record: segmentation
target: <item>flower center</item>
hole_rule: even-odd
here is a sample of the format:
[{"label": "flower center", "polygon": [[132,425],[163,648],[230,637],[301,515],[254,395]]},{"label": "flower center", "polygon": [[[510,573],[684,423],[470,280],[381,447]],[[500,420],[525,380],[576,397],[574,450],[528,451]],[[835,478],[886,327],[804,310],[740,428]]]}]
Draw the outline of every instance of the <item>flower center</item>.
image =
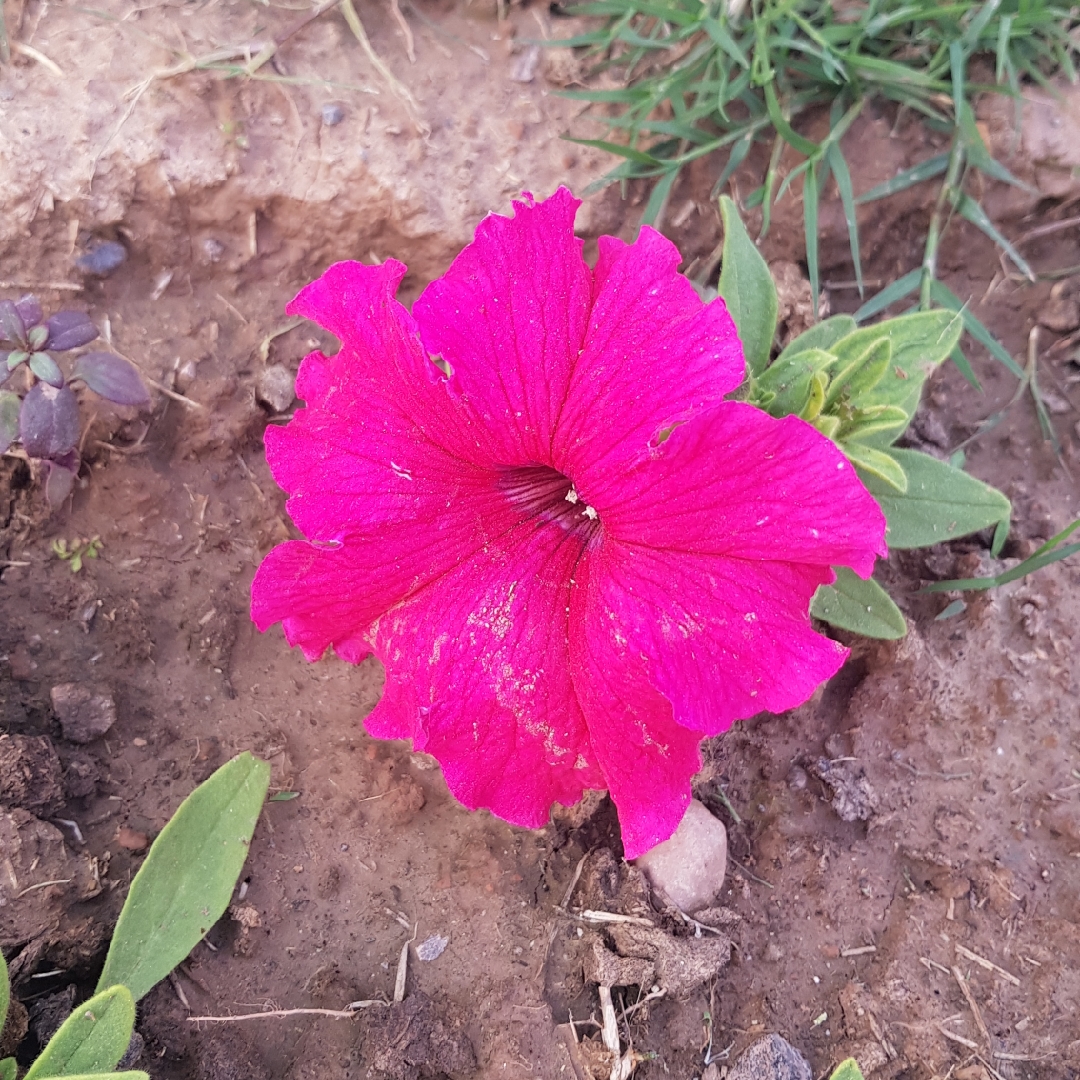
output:
[{"label": "flower center", "polygon": [[599,526],[597,511],[582,500],[568,477],[549,466],[530,465],[505,468],[500,477],[499,486],[511,503],[524,512],[547,522],[556,523],[566,530],[580,535],[584,541],[589,539]]}]

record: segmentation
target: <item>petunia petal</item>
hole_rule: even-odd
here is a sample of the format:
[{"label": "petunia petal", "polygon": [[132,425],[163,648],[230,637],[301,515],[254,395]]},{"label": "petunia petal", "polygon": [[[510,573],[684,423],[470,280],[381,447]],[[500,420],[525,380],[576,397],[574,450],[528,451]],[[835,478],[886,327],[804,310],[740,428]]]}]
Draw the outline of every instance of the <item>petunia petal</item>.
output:
[{"label": "petunia petal", "polygon": [[677,429],[646,459],[629,471],[599,476],[583,495],[597,510],[606,535],[645,546],[681,552],[722,555],[743,560],[785,562],[818,566],[847,565],[865,578],[872,572],[876,556],[886,555],[884,515],[837,446],[795,416],[778,420],[749,405],[727,401]]},{"label": "petunia petal", "polygon": [[475,488],[475,469],[461,455],[472,442],[469,432],[473,420],[467,408],[453,399],[444,376],[422,351],[413,319],[394,297],[406,267],[392,261],[376,268],[348,262],[336,264],[299,294],[286,310],[312,319],[341,339],[342,347],[332,358],[314,352],[302,362],[297,381],[297,395],[307,403],[285,428],[269,428],[266,433],[267,458],[276,481],[291,495],[287,509],[300,530],[311,539],[333,541],[392,522],[431,521],[441,515],[477,517],[461,500],[462,489]]},{"label": "petunia petal", "polygon": [[475,240],[458,255],[444,276],[429,285],[412,307],[426,349],[440,355],[454,368],[455,384],[485,422],[484,447],[491,458],[507,465],[549,462],[554,428],[584,336],[590,299],[590,275],[581,255],[582,243],[574,237],[573,222],[579,202],[563,187],[544,202],[517,202],[513,219],[491,214],[478,225]]},{"label": "petunia petal", "polygon": [[806,611],[815,588],[833,577],[829,569],[661,551],[607,540],[584,557],[577,576],[583,584],[571,618],[571,653],[579,694],[597,755],[618,809],[628,859],[666,838],[677,825],[689,797],[691,777],[700,765],[696,748],[702,736],[719,734],[736,720],[767,710],[780,713],[801,703],[840,668],[848,650],[813,631]]},{"label": "petunia petal", "polygon": [[646,226],[632,246],[612,237],[601,237],[593,287],[593,300],[584,350],[577,364],[557,430],[555,467],[572,476],[580,489],[589,489],[595,479],[628,466],[650,450],[663,430],[722,400],[744,380],[745,362],[735,326],[721,299],[705,305],[689,281],[676,272],[681,257],[672,242]]},{"label": "petunia petal", "polygon": [[540,526],[527,521],[379,621],[373,642],[388,672],[384,696],[365,724],[376,738],[412,738],[415,747],[431,753],[440,761],[449,789],[468,808],[486,807],[512,823],[534,828],[547,822],[552,802],[575,803],[586,789],[604,787],[570,677],[567,638],[570,580],[581,551],[580,539],[556,524]]}]

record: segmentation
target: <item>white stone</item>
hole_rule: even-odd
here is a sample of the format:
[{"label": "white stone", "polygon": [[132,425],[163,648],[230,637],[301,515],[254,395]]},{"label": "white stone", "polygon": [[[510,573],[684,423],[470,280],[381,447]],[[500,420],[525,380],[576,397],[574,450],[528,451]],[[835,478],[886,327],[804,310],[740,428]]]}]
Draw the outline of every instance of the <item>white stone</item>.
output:
[{"label": "white stone", "polygon": [[266,404],[277,414],[285,412],[295,399],[295,381],[292,372],[282,364],[274,364],[264,369],[257,379],[256,394],[258,400]]},{"label": "white stone", "polygon": [[673,836],[636,859],[636,866],[644,872],[653,888],[662,892],[678,908],[685,913],[691,913],[708,905],[720,891],[725,880],[727,855],[727,839],[725,826],[699,802],[692,799],[680,824]]}]

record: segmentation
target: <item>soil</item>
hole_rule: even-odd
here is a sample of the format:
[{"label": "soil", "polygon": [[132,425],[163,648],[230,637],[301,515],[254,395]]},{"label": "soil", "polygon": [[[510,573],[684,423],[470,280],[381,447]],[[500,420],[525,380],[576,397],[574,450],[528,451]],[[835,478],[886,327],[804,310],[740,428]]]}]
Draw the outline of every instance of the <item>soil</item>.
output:
[{"label": "soil", "polygon": [[[573,24],[540,8],[429,0],[402,5],[417,61],[389,7],[356,4],[373,51],[408,91],[395,90],[334,10],[296,29],[307,8],[233,3],[77,6],[6,0],[12,62],[0,68],[0,290],[88,310],[114,348],[138,363],[158,387],[152,413],[115,409],[86,395],[83,471],[69,504],[50,516],[28,463],[10,454],[0,461],[0,931],[19,1000],[7,1038],[27,1064],[57,1014],[92,986],[124,894],[148,844],[192,787],[245,748],[273,763],[272,789],[300,795],[265,806],[235,904],[176,974],[140,1003],[141,1067],[166,1078],[606,1077],[595,977],[616,979],[616,1006],[652,999],[625,1017],[643,1078],[713,1076],[759,1036],[776,1031],[799,1048],[819,1076],[851,1052],[875,1078],[1066,1078],[1080,1076],[1080,567],[1069,561],[969,602],[960,616],[936,619],[952,597],[919,592],[926,582],[993,571],[984,537],[891,557],[886,575],[909,620],[909,637],[892,645],[856,641],[847,667],[799,711],[749,720],[707,746],[696,793],[729,827],[730,867],[720,906],[691,926],[655,904],[641,875],[623,862],[612,805],[598,797],[533,833],[456,805],[430,757],[368,738],[360,723],[382,690],[378,663],[304,662],[275,630],[261,637],[247,619],[249,581],[263,554],[292,531],[262,456],[262,430],[283,420],[256,393],[267,367],[295,367],[326,335],[282,317],[283,303],[333,258],[406,261],[405,301],[443,270],[482,217],[525,187],[543,196],[562,182],[581,192],[611,164],[603,154],[559,139],[582,109],[556,92],[580,75],[566,49],[537,54],[529,39],[570,34]],[[1005,277],[988,239],[954,221],[940,258],[943,278],[1022,359],[1033,327],[1061,457],[1043,440],[1029,397],[968,446],[968,469],[1009,493],[1016,513],[1005,556],[1017,560],[1077,516],[1080,386],[1068,336],[1080,323],[1072,285]],[[980,394],[950,364],[934,379],[911,439],[943,457],[1012,398],[1016,380],[969,342]],[[1010,237],[1070,216],[1069,161],[1005,138],[1006,119],[987,117],[988,130],[1042,194],[1017,202],[1004,188],[986,193]],[[934,190],[928,185],[863,211],[865,277],[883,283],[916,266]],[[915,121],[868,109],[844,140],[857,193],[935,150]],[[695,273],[719,239],[708,161],[676,185],[665,222]],[[52,688],[73,682],[113,698],[116,723],[85,746],[66,741],[51,702]],[[858,305],[836,193],[822,205],[822,279],[833,311]],[[582,235],[634,234],[647,192],[633,186],[588,197],[579,219]],[[795,183],[762,247],[798,293],[802,211]],[[405,1001],[343,1019],[297,1014],[220,1024],[191,1018],[391,1000],[402,947],[409,943]],[[1080,265],[1076,224],[1027,238],[1023,252],[1040,273]],[[207,69],[207,56],[244,64],[273,38],[279,51],[250,77]],[[75,574],[49,545],[95,537],[102,549]],[[122,243],[126,259],[105,276],[96,249],[104,240]],[[735,176],[735,190],[749,192],[764,163],[752,155]],[[436,934],[449,940],[442,954],[422,961],[415,947]],[[578,914],[589,908],[638,920],[597,926]],[[805,317],[806,295],[787,303],[791,324]],[[1052,119],[1073,123],[1071,98]]]}]

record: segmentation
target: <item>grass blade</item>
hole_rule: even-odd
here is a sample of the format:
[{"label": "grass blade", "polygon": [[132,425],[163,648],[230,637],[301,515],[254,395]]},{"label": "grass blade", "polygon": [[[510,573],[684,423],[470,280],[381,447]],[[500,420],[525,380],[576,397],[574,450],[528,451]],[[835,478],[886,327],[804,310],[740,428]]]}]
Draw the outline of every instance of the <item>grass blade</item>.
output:
[{"label": "grass blade", "polygon": [[818,319],[819,294],[819,264],[818,231],[819,198],[817,164],[811,164],[805,175],[803,195],[804,209],[804,225],[807,255],[808,274],[811,292],[813,318]]},{"label": "grass blade", "polygon": [[919,285],[922,272],[920,268],[908,273],[882,290],[859,308],[853,315],[856,322],[862,322],[882,312],[894,303],[915,292]]},{"label": "grass blade", "polygon": [[856,280],[860,298],[864,297],[864,289],[861,265],[857,217],[850,172],[839,144],[834,142],[827,151],[826,160],[836,179],[847,227]]},{"label": "grass blade", "polygon": [[932,300],[946,309],[959,313],[963,319],[965,330],[977,341],[981,344],[1013,374],[1019,379],[1025,379],[1025,373],[1004,347],[990,332],[986,327],[956,295],[942,282],[936,280],[931,283],[930,294]]},{"label": "grass blade", "polygon": [[896,176],[878,185],[856,198],[856,204],[863,204],[887,197],[914,185],[942,174],[946,171],[949,157],[948,152],[931,157],[923,162],[900,173]]},{"label": "grass blade", "polygon": [[1036,280],[1035,275],[1028,264],[1012,244],[1000,232],[994,225],[979,203],[965,193],[961,195],[957,207],[958,213],[977,227],[1005,252],[1018,268],[1033,284]]}]

